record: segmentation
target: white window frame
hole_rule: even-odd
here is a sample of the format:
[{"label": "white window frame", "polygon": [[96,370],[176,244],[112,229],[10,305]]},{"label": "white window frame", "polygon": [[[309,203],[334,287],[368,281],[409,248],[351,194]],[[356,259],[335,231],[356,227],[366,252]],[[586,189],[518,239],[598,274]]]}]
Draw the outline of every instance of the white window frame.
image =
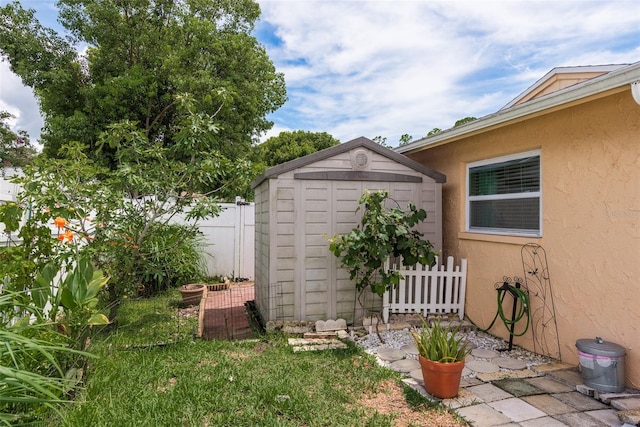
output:
[{"label": "white window frame", "polygon": [[[534,150],[516,154],[503,156],[470,163],[466,164],[466,218],[465,231],[471,233],[525,236],[538,237],[542,237],[542,163],[541,150]],[[540,158],[539,174],[540,184],[539,191],[535,192],[502,194],[496,195],[470,196],[470,172],[472,168],[506,162],[536,156]],[[522,198],[535,198],[536,196],[539,200],[539,219],[538,230],[535,232],[513,229],[474,227],[470,227],[471,209],[471,202],[475,201],[492,200],[510,200]]]}]

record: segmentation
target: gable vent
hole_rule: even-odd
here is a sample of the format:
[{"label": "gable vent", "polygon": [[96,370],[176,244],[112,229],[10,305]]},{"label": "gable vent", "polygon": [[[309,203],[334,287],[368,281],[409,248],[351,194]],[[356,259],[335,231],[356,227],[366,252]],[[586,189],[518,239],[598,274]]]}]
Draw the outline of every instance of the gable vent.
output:
[{"label": "gable vent", "polygon": [[369,168],[370,164],[370,153],[365,150],[359,149],[351,152],[351,160],[352,166],[354,170],[364,170]]}]

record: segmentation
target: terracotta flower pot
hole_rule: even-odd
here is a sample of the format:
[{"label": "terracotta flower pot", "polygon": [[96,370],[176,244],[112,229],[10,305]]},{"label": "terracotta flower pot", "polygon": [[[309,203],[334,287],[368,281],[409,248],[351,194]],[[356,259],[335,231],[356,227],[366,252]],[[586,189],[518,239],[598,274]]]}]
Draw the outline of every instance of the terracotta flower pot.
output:
[{"label": "terracotta flower pot", "polygon": [[202,298],[205,288],[205,284],[188,284],[180,287],[179,290],[182,296],[184,304],[189,305],[195,305],[199,304]]},{"label": "terracotta flower pot", "polygon": [[448,363],[434,362],[419,355],[419,359],[426,391],[433,396],[443,399],[454,398],[458,393],[462,372],[464,365],[464,361]]}]

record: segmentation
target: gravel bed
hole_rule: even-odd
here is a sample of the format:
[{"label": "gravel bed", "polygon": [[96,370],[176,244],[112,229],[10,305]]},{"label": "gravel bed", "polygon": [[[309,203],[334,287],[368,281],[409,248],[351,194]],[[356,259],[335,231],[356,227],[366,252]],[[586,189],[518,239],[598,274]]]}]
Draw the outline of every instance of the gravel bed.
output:
[{"label": "gravel bed", "polygon": [[[410,333],[409,329],[398,330],[380,331],[380,335],[385,343],[381,343],[376,332],[355,339],[356,344],[362,347],[367,353],[375,355],[379,348],[385,347],[399,349],[405,345],[414,345],[414,340]],[[508,342],[502,339],[480,331],[469,331],[460,333],[469,344],[469,348],[479,348],[491,350],[508,349]],[[525,361],[527,368],[552,362],[554,359],[528,351],[518,346],[514,345],[511,351],[500,351],[500,357],[508,357]],[[378,360],[383,365],[387,367],[389,363]],[[406,358],[416,358],[418,357],[407,354]]]}]

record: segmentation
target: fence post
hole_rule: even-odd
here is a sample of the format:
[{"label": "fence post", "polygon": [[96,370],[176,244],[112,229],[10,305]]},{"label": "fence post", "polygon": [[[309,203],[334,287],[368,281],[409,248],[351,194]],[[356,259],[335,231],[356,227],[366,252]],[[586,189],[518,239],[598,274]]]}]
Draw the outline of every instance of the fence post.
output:
[{"label": "fence post", "polygon": [[[391,305],[391,293],[393,292],[393,288],[391,288],[385,292],[383,296],[383,309],[382,311],[383,323],[388,323],[389,314],[389,310]],[[384,266],[384,270],[387,271],[390,269],[390,259],[386,259]]]}]

